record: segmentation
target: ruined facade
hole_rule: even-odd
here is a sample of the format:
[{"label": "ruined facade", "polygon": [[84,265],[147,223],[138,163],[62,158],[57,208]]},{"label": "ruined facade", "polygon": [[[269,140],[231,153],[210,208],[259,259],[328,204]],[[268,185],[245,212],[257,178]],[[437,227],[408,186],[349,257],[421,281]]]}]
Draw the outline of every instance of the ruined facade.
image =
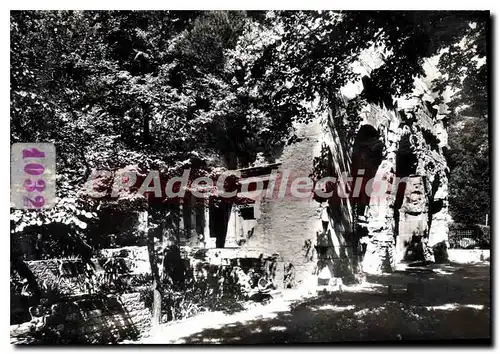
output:
[{"label": "ruined facade", "polygon": [[[286,146],[272,167],[278,170],[278,175],[273,175],[270,168],[253,168],[254,176],[260,177],[268,188],[272,180],[282,181],[284,175],[288,173],[293,177],[338,177],[345,173],[349,176],[362,176],[361,193],[357,198],[340,198],[322,201],[315,198],[298,198],[288,195],[284,198],[276,198],[276,194],[264,193],[252,203],[244,205],[232,205],[227,222],[225,242],[216,246],[279,255],[279,270],[276,282],[278,286],[290,286],[283,280],[291,268],[294,273],[294,286],[313,284],[328,278],[346,278],[361,270],[366,273],[377,273],[394,270],[405,263],[413,261],[437,261],[432,248],[447,241],[449,219],[447,194],[448,170],[443,151],[447,146],[447,136],[443,120],[446,115],[446,106],[433,106],[435,97],[430,82],[438,75],[432,60],[425,61],[426,77],[415,79],[415,88],[413,94],[403,98],[361,100],[355,111],[347,109],[350,103],[359,98],[369,89],[369,72],[384,62],[379,50],[363,52],[354,70],[359,73],[359,80],[351,83],[340,91],[336,105],[309,124],[296,124],[297,141]],[[363,191],[367,183],[372,177],[387,184],[386,193],[372,198]],[[241,174],[239,175],[241,183],[245,183],[247,176]]]},{"label": "ruined facade", "polygon": [[[426,77],[415,79],[414,92],[406,97],[388,97],[374,90],[369,78],[371,70],[383,64],[382,51],[373,48],[362,53],[358,62],[353,65],[353,71],[359,74],[358,80],[351,82],[340,90],[334,103],[309,123],[296,123],[294,129],[297,138],[276,155],[273,161],[231,172],[238,185],[238,198],[227,200],[209,194],[201,203],[190,195],[180,203],[173,203],[168,213],[175,216],[169,226],[183,248],[207,249],[210,262],[223,262],[229,258],[275,258],[278,264],[273,279],[277,287],[313,286],[337,278],[353,280],[359,272],[376,273],[394,270],[408,261],[435,261],[433,247],[447,242],[449,217],[447,200],[448,170],[443,151],[447,146],[445,123],[446,105],[434,105],[436,95],[432,90],[432,80],[440,74],[435,70],[435,58],[425,62]],[[290,194],[290,186],[297,177],[309,177],[315,181],[325,177],[334,177],[338,179],[342,176],[349,176],[361,181],[360,186],[353,182],[349,188],[362,190],[355,197],[322,199],[314,195],[297,197]],[[365,191],[371,179],[383,182],[385,192],[372,196]],[[253,188],[261,182],[261,193],[254,193]]]},{"label": "ruined facade", "polygon": [[[375,174],[389,183],[391,192],[380,198],[372,198],[359,204],[356,224],[366,229],[366,252],[363,258],[362,267],[365,272],[378,273],[383,269],[383,260],[388,260],[392,269],[399,266],[402,262],[416,260],[436,261],[432,249],[439,244],[447,242],[449,217],[448,210],[448,177],[449,171],[443,151],[448,145],[444,121],[447,112],[445,104],[434,105],[437,94],[432,91],[432,82],[439,74],[434,65],[436,57],[425,61],[426,76],[414,79],[414,92],[406,98],[392,98],[391,107],[382,102],[365,102],[359,110],[359,121],[357,137],[365,130],[371,130],[377,142],[382,142],[382,150],[367,164],[358,158],[360,151],[353,151],[352,157],[354,164],[353,169],[359,169],[367,166],[370,171],[377,165]],[[361,57],[359,71],[361,75],[369,75],[370,69],[382,63],[381,55],[376,51],[367,51]],[[358,95],[366,88],[366,76],[352,87],[351,94]],[[406,179],[406,183],[397,183],[402,179]],[[366,132],[362,139],[366,139]]]}]

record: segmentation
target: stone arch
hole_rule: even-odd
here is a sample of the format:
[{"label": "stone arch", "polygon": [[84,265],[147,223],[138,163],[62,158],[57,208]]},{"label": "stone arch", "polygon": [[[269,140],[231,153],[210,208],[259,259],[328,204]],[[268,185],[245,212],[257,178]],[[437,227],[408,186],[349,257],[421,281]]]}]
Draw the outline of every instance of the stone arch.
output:
[{"label": "stone arch", "polygon": [[360,217],[365,216],[366,211],[370,203],[370,196],[366,192],[366,187],[369,181],[374,178],[384,158],[384,145],[379,132],[373,125],[366,124],[361,126],[356,135],[353,146],[351,168],[351,176],[353,176],[353,193],[357,183],[359,186],[359,179],[361,179],[361,186],[358,195],[352,194],[352,200],[354,219],[354,249],[356,253],[356,261],[363,259],[366,251],[367,242],[362,242],[359,249],[361,237],[368,236],[366,226],[361,227],[359,223]]},{"label": "stone arch", "polygon": [[[399,147],[396,153],[396,172],[395,170],[396,177],[401,178],[408,177],[416,174],[417,170],[418,162],[417,156],[413,150],[410,134],[406,134],[401,137],[401,139],[399,143]],[[398,211],[401,207],[405,190],[405,184],[401,183],[398,187],[396,195],[395,204],[395,210]]]},{"label": "stone arch", "polygon": [[366,194],[365,189],[367,182],[375,176],[384,156],[384,144],[380,138],[380,133],[371,125],[363,125],[358,131],[354,143],[353,148],[351,170],[351,174],[354,178],[353,183],[355,184],[357,176],[362,176],[362,182],[360,191],[358,196],[354,195],[353,198],[353,203],[355,207],[355,213],[358,215],[363,215],[366,207],[370,201],[370,197]]}]

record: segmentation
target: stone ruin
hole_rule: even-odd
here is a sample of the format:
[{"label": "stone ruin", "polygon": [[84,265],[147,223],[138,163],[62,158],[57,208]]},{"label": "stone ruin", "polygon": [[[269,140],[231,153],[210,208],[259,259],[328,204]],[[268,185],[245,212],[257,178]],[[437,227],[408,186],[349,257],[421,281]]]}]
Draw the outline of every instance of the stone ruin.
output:
[{"label": "stone ruin", "polygon": [[[369,79],[369,72],[384,62],[379,50],[373,49],[362,53],[355,69],[359,74],[359,80],[346,85],[339,93],[336,105],[310,123],[296,124],[297,140],[283,149],[271,166],[283,174],[290,170],[293,176],[341,176],[344,172],[351,176],[363,176],[363,185],[374,176],[387,182],[391,192],[372,199],[362,192],[359,197],[324,201],[289,196],[283,200],[265,196],[244,207],[253,209],[246,217],[239,206],[232,206],[225,237],[225,245],[242,249],[257,249],[269,254],[279,253],[280,266],[275,282],[282,288],[286,270],[294,269],[294,285],[310,287],[329,279],[355,280],[355,276],[359,271],[372,274],[395,270],[406,263],[414,261],[443,261],[433,255],[437,247],[446,248],[450,218],[448,212],[448,169],[444,154],[447,144],[447,135],[445,127],[446,104],[434,105],[437,95],[432,90],[432,80],[439,74],[435,68],[436,58],[425,61],[426,76],[415,79],[413,94],[405,98],[387,97],[377,92],[366,92],[373,89]],[[260,166],[260,172],[254,172],[268,185],[272,176],[267,166]],[[323,225],[320,217],[325,205],[329,206],[329,222]],[[354,111],[348,107],[353,101],[368,96],[373,99],[362,99]],[[245,175],[239,181],[245,183]],[[406,183],[396,183],[405,179]]]},{"label": "stone ruin", "polygon": [[[232,172],[240,188],[237,199],[229,202],[210,197],[199,203],[190,197],[170,208],[169,213],[178,217],[168,226],[183,248],[219,250],[220,257],[211,257],[206,261],[226,264],[230,258],[244,259],[246,254],[258,254],[260,258],[275,257],[277,265],[273,280],[278,288],[298,287],[303,286],[310,289],[322,282],[340,278],[346,281],[356,281],[356,275],[362,272],[375,274],[396,269],[403,264],[412,261],[436,261],[433,250],[438,246],[446,247],[448,235],[448,169],[444,154],[447,144],[447,135],[445,127],[446,104],[434,105],[437,96],[432,90],[432,80],[439,75],[435,67],[436,58],[427,59],[424,66],[427,75],[415,79],[413,93],[407,97],[388,97],[374,88],[369,78],[371,70],[383,64],[381,50],[374,48],[363,52],[352,68],[360,77],[341,89],[334,104],[310,123],[295,123],[296,139],[275,154],[271,161]],[[311,177],[316,180],[326,176],[339,177],[344,173],[353,177],[362,176],[361,194],[357,197],[323,200],[316,198],[296,198],[288,194],[283,198],[276,198],[277,187],[273,196],[265,192],[287,174],[290,181],[297,177]],[[389,192],[376,197],[369,197],[364,191],[367,182],[373,177],[387,182]],[[262,181],[265,190],[258,198],[242,191],[242,186],[251,184],[256,179]]]}]

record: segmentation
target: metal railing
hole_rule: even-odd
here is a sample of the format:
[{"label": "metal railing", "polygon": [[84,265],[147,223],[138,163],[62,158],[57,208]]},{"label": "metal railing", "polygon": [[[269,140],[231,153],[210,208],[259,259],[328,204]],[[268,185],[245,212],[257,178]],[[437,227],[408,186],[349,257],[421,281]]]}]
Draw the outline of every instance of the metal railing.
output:
[{"label": "metal railing", "polygon": [[463,249],[486,248],[490,248],[485,246],[484,241],[477,237],[478,236],[474,229],[449,229],[449,243],[451,249]]}]

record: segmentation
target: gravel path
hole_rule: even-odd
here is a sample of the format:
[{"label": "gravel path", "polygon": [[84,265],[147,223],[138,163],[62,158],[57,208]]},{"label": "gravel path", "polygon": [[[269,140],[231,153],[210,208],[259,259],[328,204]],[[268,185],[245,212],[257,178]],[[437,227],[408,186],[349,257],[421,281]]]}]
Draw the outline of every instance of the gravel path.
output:
[{"label": "gravel path", "polygon": [[148,337],[142,339],[140,343],[153,343],[172,344],[176,343],[199,344],[219,343],[242,344],[367,341],[432,340],[472,339],[483,343],[490,339],[490,263],[481,264],[436,266],[432,268],[411,269],[401,272],[378,276],[369,276],[366,283],[353,287],[344,287],[343,292],[328,292],[319,290],[315,295],[298,290],[288,290],[276,295],[268,305],[256,305],[244,311],[229,315],[218,312],[205,313],[176,323],[169,323]]}]

